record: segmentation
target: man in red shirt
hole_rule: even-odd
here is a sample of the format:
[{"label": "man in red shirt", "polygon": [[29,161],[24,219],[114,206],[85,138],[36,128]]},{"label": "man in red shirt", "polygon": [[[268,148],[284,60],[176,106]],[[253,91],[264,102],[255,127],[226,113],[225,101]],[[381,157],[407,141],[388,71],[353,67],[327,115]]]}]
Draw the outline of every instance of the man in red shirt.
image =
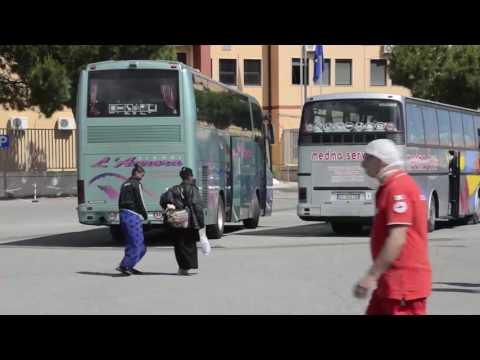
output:
[{"label": "man in red shirt", "polygon": [[354,296],[358,298],[365,298],[370,290],[374,290],[367,311],[367,315],[426,315],[426,299],[431,293],[431,268],[428,256],[427,214],[425,197],[421,193],[416,183],[403,169],[403,163],[400,151],[391,140],[379,139],[371,142],[367,145],[362,165],[368,176],[376,178],[381,182],[376,194],[376,210],[371,235],[371,249],[373,264],[365,275],[356,285],[354,289]]}]

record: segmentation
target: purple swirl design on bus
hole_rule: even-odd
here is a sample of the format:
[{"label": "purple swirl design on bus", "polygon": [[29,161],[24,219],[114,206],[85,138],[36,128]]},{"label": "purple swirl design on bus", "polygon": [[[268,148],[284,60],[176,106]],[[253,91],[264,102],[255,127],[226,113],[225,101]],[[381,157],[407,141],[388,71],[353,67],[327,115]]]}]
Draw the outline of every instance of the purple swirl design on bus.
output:
[{"label": "purple swirl design on bus", "polygon": [[92,184],[99,179],[105,178],[106,177],[111,176],[124,180],[125,182],[128,178],[123,175],[115,173],[101,173],[90,180],[88,184],[90,185]]},{"label": "purple swirl design on bus", "polygon": [[102,191],[108,196],[110,200],[117,200],[119,196],[119,192],[116,189],[109,185],[97,185],[98,188]]},{"label": "purple swirl design on bus", "polygon": [[[95,182],[100,179],[103,179],[107,177],[114,177],[125,181],[129,179],[125,176],[120,174],[114,173],[109,173],[111,172],[107,173],[103,173],[99,174],[94,177],[89,181],[88,185],[92,185]],[[118,191],[113,188],[112,186],[108,185],[97,185],[97,187],[105,193],[110,199],[114,200],[118,199],[118,195],[119,195]],[[158,196],[154,193],[144,187],[143,186],[144,193],[150,197],[156,199]]]}]

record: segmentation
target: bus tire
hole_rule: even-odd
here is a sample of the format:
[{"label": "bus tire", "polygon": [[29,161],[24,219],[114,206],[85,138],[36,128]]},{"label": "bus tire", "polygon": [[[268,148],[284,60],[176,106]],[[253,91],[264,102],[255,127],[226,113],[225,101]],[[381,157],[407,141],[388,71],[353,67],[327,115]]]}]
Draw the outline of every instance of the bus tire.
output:
[{"label": "bus tire", "polygon": [[256,194],[254,201],[254,207],[253,218],[251,218],[243,220],[244,227],[248,229],[253,229],[257,228],[259,222],[260,214],[260,209],[259,204],[258,197]]},{"label": "bus tire", "polygon": [[341,235],[353,235],[360,234],[362,230],[364,224],[354,223],[353,223],[331,222],[330,224],[332,229],[336,234]]},{"label": "bus tire", "polygon": [[428,214],[428,232],[430,233],[434,231],[436,226],[436,215],[437,211],[436,200],[434,195],[432,195],[430,200],[430,204]]},{"label": "bus tire", "polygon": [[124,238],[123,234],[121,230],[121,226],[119,225],[110,225],[109,227],[110,233],[112,240],[121,244],[124,244]]},{"label": "bus tire", "polygon": [[206,228],[206,234],[209,239],[219,239],[223,236],[224,230],[225,218],[225,214],[224,205],[222,197],[219,197],[217,209],[216,223],[211,225],[207,225]]}]

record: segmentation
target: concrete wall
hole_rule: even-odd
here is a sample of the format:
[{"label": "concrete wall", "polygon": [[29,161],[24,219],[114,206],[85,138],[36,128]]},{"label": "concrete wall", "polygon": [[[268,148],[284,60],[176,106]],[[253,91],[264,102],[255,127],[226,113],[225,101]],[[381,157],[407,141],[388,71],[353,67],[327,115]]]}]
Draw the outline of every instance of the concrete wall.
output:
[{"label": "concrete wall", "polygon": [[76,171],[69,171],[59,172],[45,171],[43,172],[4,172],[0,173],[0,199],[13,198],[33,197],[34,193],[34,183],[37,187],[37,197],[58,196],[76,196],[77,192],[77,175]]}]

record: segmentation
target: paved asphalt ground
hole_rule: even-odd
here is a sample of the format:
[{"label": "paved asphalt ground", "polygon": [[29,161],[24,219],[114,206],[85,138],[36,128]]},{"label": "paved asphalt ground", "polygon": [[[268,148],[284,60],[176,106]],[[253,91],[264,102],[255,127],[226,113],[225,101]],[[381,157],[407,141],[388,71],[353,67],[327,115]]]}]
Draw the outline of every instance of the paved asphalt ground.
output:
[{"label": "paved asphalt ground", "polygon": [[[239,225],[229,225],[224,239],[212,241],[213,248],[211,256],[199,255],[200,273],[189,277],[182,277],[175,275],[177,269],[170,240],[163,232],[155,230],[146,234],[148,252],[138,267],[147,273],[142,276],[121,277],[114,270],[123,255],[123,247],[111,240],[106,228],[81,225],[77,223],[75,198],[40,199],[39,204],[28,200],[0,200],[0,314],[363,314],[367,301],[358,301],[350,295],[354,283],[370,264],[367,233],[352,237],[340,237],[333,234],[328,224],[304,222],[296,216],[296,191],[289,188],[275,191],[274,216],[261,219],[260,228],[248,230]],[[437,230],[430,236],[430,253],[433,269],[434,290],[429,302],[429,314],[480,314],[480,225],[467,225]]]}]

